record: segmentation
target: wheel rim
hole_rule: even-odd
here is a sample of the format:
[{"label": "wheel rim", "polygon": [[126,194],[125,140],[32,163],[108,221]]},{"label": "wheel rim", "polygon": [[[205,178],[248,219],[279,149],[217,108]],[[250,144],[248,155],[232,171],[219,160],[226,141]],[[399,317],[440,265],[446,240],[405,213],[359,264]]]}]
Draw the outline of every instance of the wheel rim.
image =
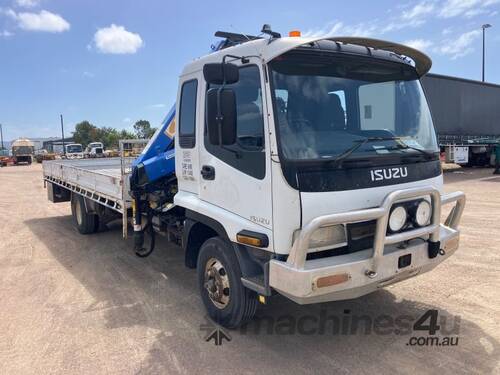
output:
[{"label": "wheel rim", "polygon": [[216,307],[222,309],[228,305],[230,300],[230,287],[229,278],[225,268],[219,260],[215,258],[210,258],[206,264],[205,269],[204,286],[208,293],[209,298]]},{"label": "wheel rim", "polygon": [[82,208],[80,203],[81,202],[77,200],[76,203],[76,208],[75,206],[76,212],[76,218],[78,225],[81,225],[83,221],[83,215]]}]

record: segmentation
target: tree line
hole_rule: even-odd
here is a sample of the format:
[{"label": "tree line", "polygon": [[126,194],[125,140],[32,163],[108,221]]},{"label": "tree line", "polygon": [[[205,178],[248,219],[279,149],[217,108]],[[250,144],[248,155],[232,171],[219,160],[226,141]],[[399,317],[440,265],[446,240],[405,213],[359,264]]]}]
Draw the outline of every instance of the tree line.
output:
[{"label": "tree line", "polygon": [[73,138],[75,143],[79,143],[85,146],[92,142],[102,142],[106,148],[117,148],[120,139],[147,139],[151,138],[156,130],[156,128],[152,128],[148,120],[138,120],[133,126],[134,132],[124,129],[120,130],[110,127],[98,127],[88,121],[83,121],[77,124],[73,133]]}]

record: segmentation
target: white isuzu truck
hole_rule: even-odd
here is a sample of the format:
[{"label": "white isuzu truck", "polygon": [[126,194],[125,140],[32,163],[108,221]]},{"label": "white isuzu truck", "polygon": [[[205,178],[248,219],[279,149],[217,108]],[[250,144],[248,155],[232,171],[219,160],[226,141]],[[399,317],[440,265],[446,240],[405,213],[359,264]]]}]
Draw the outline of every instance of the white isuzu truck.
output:
[{"label": "white isuzu truck", "polygon": [[[133,222],[135,251],[140,256],[147,256],[153,250],[156,234],[164,235],[184,248],[186,266],[197,269],[201,297],[210,316],[224,326],[235,327],[254,316],[258,302],[278,292],[300,304],[356,298],[393,283],[430,271],[457,250],[459,243],[459,222],[466,202],[463,192],[444,194],[439,152],[431,116],[419,79],[430,69],[431,60],[421,52],[399,44],[372,39],[347,37],[305,38],[296,33],[284,38],[265,25],[262,37],[220,32],[215,35],[225,38],[212,52],[186,65],[180,77],[177,104],[131,168],[124,168],[124,159],[47,161],[43,166],[50,199],[55,202],[70,201],[75,224],[81,233],[93,233],[106,221],[121,216],[126,236],[128,221]],[[453,206],[446,219],[441,221],[441,207],[448,204]]]}]

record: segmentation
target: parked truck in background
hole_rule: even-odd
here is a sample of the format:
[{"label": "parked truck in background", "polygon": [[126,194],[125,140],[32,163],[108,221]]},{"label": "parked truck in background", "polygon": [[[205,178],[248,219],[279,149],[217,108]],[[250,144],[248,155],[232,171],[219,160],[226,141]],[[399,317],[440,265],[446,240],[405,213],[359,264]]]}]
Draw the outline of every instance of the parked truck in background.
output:
[{"label": "parked truck in background", "polygon": [[13,142],[12,141],[11,149],[12,153],[13,161],[15,165],[22,163],[31,164],[34,153],[34,143],[26,138],[20,138]]},{"label": "parked truck in background", "polygon": [[428,100],[437,134],[439,146],[446,156],[446,161],[472,166],[493,166],[495,162],[494,148],[500,141],[500,85],[435,74],[428,74],[421,79]]},{"label": "parked truck in background", "polygon": [[68,159],[83,159],[84,157],[83,146],[80,144],[75,143],[71,144],[65,145],[65,157]]},{"label": "parked truck in background", "polygon": [[[430,271],[458,249],[460,231],[458,227],[465,202],[464,193],[444,193],[438,146],[429,110],[419,80],[431,67],[430,59],[419,51],[399,44],[366,38],[330,37],[282,37],[265,25],[262,31],[265,37],[216,32],[223,39],[211,53],[187,64],[180,75],[177,102],[151,140],[130,167],[123,151],[121,159],[73,160],[43,162],[43,172],[49,198],[53,202],[70,201],[75,225],[82,234],[94,233],[106,221],[121,217],[125,236],[129,220],[133,223],[135,253],[141,257],[149,255],[155,247],[155,236],[159,234],[183,247],[186,267],[196,268],[201,298],[210,317],[226,327],[235,327],[254,316],[258,303],[278,293],[300,304],[305,304],[355,298],[396,282]],[[441,208],[449,203],[453,206],[445,221],[441,221]]]},{"label": "parked truck in background", "polygon": [[90,143],[89,143],[85,151],[85,157],[92,158],[98,158],[105,157],[104,151],[104,147],[103,143],[99,142],[92,142]]}]

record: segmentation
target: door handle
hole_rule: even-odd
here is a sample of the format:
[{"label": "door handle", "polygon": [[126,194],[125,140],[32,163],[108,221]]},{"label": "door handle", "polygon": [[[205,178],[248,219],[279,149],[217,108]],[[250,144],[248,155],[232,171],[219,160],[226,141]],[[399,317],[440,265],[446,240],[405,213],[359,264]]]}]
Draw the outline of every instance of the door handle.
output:
[{"label": "door handle", "polygon": [[203,165],[201,171],[202,178],[206,180],[214,180],[215,178],[215,170],[213,166]]}]

